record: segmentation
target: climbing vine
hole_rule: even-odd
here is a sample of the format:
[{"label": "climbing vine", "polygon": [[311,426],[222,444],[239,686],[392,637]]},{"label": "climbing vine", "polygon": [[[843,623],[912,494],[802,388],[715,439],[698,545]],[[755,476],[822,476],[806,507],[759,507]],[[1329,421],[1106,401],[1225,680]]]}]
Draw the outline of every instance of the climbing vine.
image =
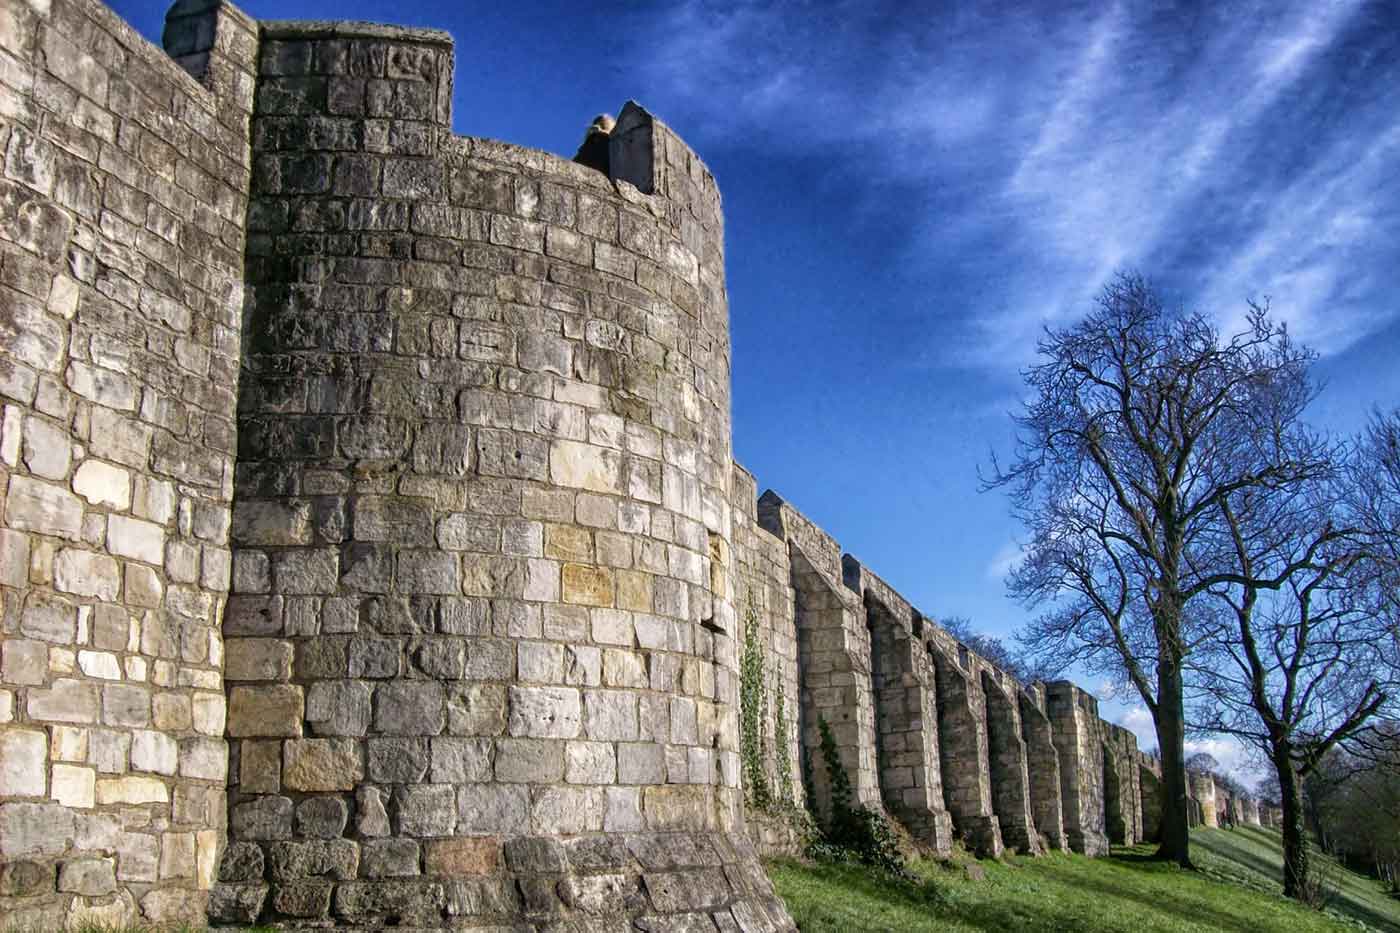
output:
[{"label": "climbing vine", "polygon": [[778,801],[783,805],[791,805],[794,799],[792,777],[792,769],[789,751],[790,735],[786,712],[785,693],[783,679],[780,675],[777,679],[774,716],[775,720],[775,742],[777,754],[777,787]]},{"label": "climbing vine", "polygon": [[825,717],[820,717],[818,723],[820,734],[820,751],[828,773],[831,806],[830,817],[824,829],[824,839],[808,848],[810,855],[831,860],[846,861],[855,860],[877,867],[907,880],[917,880],[916,876],[908,869],[889,820],[880,810],[863,805],[853,805],[853,793],[849,777],[841,761],[833,733]]},{"label": "climbing vine", "polygon": [[744,615],[744,646],[740,662],[740,750],[742,775],[748,803],[757,809],[767,809],[771,801],[771,793],[764,764],[766,756],[766,738],[764,729],[766,702],[762,652],[758,632],[758,615],[751,590]]}]

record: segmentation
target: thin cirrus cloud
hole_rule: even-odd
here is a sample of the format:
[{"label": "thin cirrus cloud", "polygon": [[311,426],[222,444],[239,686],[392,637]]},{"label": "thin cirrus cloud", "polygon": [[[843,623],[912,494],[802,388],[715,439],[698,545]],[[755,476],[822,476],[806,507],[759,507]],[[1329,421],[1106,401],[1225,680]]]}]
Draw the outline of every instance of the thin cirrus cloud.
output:
[{"label": "thin cirrus cloud", "polygon": [[[831,164],[868,218],[904,228],[909,260],[938,275],[944,307],[956,304],[960,312],[935,323],[942,362],[1004,370],[1028,361],[1041,327],[1073,319],[1113,270],[1136,266],[1158,280],[1174,298],[1214,314],[1227,327],[1242,322],[1246,298],[1267,296],[1297,335],[1326,353],[1339,350],[1393,320],[1400,254],[1396,226],[1400,116],[1384,94],[1400,77],[1400,30],[1387,3],[1345,0],[1213,5],[1038,4],[1000,11],[990,4],[939,10],[884,4],[720,4],[695,1],[676,7],[637,48],[695,134],[707,143],[790,157],[816,152],[860,154]],[[906,202],[883,196],[892,186],[925,194],[931,219],[912,218]]]}]

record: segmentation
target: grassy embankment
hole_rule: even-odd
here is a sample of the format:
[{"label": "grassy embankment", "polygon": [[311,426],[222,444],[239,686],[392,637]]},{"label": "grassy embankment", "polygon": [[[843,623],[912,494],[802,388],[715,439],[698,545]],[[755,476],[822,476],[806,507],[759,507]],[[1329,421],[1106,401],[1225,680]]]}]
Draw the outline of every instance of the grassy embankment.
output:
[{"label": "grassy embankment", "polygon": [[1276,931],[1331,933],[1364,929],[1400,933],[1400,903],[1387,897],[1378,883],[1330,864],[1326,874],[1338,894],[1323,914],[1282,899],[1280,892],[1281,860],[1277,832],[1252,828],[1241,830],[1201,830],[1193,833],[1193,856],[1202,871],[1186,872],[1149,860],[1153,846],[1116,848],[1111,858],[1094,859],[1058,854],[1035,859],[1010,856],[1002,863],[982,862],[986,880],[968,881],[961,869],[918,862],[916,870],[933,884],[922,889],[890,880],[857,867],[774,862],[769,873],[804,933],[851,933],[855,931],[901,931],[937,933],[999,931],[1058,933],[1269,933]]}]

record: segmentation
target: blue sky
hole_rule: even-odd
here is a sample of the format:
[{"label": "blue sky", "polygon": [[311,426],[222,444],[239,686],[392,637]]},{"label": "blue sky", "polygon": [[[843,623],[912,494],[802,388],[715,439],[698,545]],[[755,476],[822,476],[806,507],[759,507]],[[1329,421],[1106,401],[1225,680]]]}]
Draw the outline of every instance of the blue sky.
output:
[{"label": "blue sky", "polygon": [[[254,17],[388,20],[448,29],[457,38],[455,129],[570,155],[590,117],[635,97],[679,131],[712,167],[724,195],[734,359],[735,456],[928,613],[968,615],[989,632],[1007,634],[1026,614],[1005,598],[1001,576],[1018,551],[1003,495],[977,493],[977,468],[1010,443],[1020,380],[1042,326],[1072,322],[1114,269],[1132,266],[1154,278],[1172,301],[1208,312],[1227,326],[1242,320],[1246,298],[1267,296],[1298,337],[1324,354],[1317,374],[1328,384],[1313,413],[1318,423],[1345,432],[1359,427],[1371,405],[1400,405],[1400,107],[1400,23],[1390,2],[1043,3],[515,3],[439,4],[251,0],[241,5]],[[157,37],[165,5],[125,0],[114,7],[149,37]],[[1132,710],[1106,708],[1134,725]]]}]

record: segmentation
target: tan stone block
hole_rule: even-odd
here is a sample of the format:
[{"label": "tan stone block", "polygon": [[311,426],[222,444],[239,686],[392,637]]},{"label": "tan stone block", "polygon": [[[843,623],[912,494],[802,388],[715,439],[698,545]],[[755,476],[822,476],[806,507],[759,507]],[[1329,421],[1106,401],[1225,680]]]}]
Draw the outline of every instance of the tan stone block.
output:
[{"label": "tan stone block", "polygon": [[103,779],[96,782],[96,801],[101,804],[123,804],[166,803],[169,799],[169,792],[165,783],[155,778],[132,776],[125,776],[117,778]]},{"label": "tan stone block", "polygon": [[150,568],[140,564],[128,563],[125,569],[126,601],[129,605],[155,609],[160,607],[163,595],[163,588],[158,574]]},{"label": "tan stone block", "polygon": [[191,832],[166,832],[161,839],[161,852],[159,864],[159,875],[162,879],[169,878],[189,878],[195,875],[195,834]]},{"label": "tan stone block", "polygon": [[592,535],[588,530],[577,526],[552,524],[545,526],[545,539],[544,552],[545,556],[557,560],[577,562],[591,562],[593,558]]},{"label": "tan stone block", "polygon": [[652,575],[636,571],[620,570],[616,572],[617,604],[619,608],[642,612],[652,612]]},{"label": "tan stone block", "polygon": [[196,833],[196,877],[197,885],[200,890],[207,890],[212,887],[218,866],[218,848],[220,833],[216,830],[204,830]]},{"label": "tan stone block", "polygon": [[302,736],[304,703],[302,688],[294,685],[268,684],[254,687],[233,687],[230,692],[228,708],[228,734],[232,737],[298,737]]},{"label": "tan stone block", "polygon": [[644,789],[644,811],[648,829],[655,831],[698,830],[712,828],[712,808],[710,803],[708,786],[653,786]]},{"label": "tan stone block", "polygon": [[500,842],[493,838],[454,838],[431,841],[427,844],[425,854],[427,874],[455,878],[465,876],[491,874],[498,870],[500,862]]},{"label": "tan stone block", "polygon": [[230,638],[225,643],[225,678],[229,681],[284,681],[290,679],[293,655],[293,647],[291,642],[268,638]]},{"label": "tan stone block", "polygon": [[197,732],[204,735],[220,736],[224,734],[227,708],[225,697],[221,694],[202,692],[195,692],[191,699],[193,728]]},{"label": "tan stone block", "polygon": [[613,606],[613,582],[610,572],[602,568],[579,564],[566,564],[562,567],[562,586],[563,600],[567,603],[604,607]]},{"label": "tan stone block", "polygon": [[158,693],[153,698],[153,723],[156,729],[168,732],[189,730],[192,723],[191,702],[189,696],[182,694]]},{"label": "tan stone block", "polygon": [[311,792],[323,792],[354,789],[364,775],[358,743],[349,738],[287,740],[283,745],[283,783],[288,790]]},{"label": "tan stone block", "polygon": [[241,743],[240,751],[239,782],[241,791],[246,794],[261,794],[278,793],[281,789],[281,741],[256,741],[248,740]]},{"label": "tan stone block", "polygon": [[55,761],[81,762],[87,760],[88,742],[88,729],[68,726],[55,726],[51,728],[50,749],[50,757]]}]

